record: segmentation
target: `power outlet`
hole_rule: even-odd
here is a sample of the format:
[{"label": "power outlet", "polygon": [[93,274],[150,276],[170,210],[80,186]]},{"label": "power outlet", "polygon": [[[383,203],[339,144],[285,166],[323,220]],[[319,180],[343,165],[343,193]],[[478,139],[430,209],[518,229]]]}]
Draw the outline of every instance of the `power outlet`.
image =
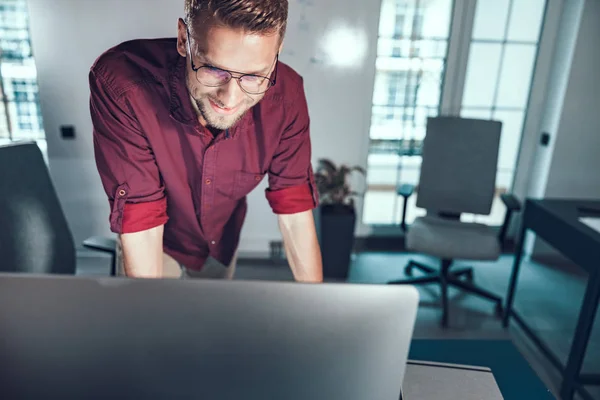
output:
[{"label": "power outlet", "polygon": [[60,127],[61,137],[64,139],[69,139],[71,140],[75,138],[75,130],[74,126],[62,126]]}]

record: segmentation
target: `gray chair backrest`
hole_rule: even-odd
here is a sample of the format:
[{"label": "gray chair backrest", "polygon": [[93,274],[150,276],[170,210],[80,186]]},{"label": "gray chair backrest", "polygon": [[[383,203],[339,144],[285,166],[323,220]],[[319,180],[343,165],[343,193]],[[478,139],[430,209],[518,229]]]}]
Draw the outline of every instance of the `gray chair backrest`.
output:
[{"label": "gray chair backrest", "polygon": [[467,213],[486,215],[490,213],[494,195],[502,122],[490,120],[467,119],[458,117],[436,117],[428,119],[425,139],[423,145],[423,153],[417,200],[417,207],[426,209],[430,212],[458,214]]},{"label": "gray chair backrest", "polygon": [[27,142],[0,146],[0,272],[54,273],[61,274],[74,274],[76,265],[74,241],[53,185],[46,165],[37,143]]}]

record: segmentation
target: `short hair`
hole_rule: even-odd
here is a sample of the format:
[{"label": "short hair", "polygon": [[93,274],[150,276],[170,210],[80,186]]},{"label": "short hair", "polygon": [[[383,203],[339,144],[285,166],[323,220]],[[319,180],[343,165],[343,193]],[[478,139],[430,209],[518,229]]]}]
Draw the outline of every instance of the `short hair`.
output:
[{"label": "short hair", "polygon": [[282,41],[285,34],[287,24],[288,12],[288,0],[185,0],[185,23],[193,27],[195,22],[200,18],[205,21],[209,20],[213,20],[228,27],[240,29],[253,33],[274,34],[279,33]]}]

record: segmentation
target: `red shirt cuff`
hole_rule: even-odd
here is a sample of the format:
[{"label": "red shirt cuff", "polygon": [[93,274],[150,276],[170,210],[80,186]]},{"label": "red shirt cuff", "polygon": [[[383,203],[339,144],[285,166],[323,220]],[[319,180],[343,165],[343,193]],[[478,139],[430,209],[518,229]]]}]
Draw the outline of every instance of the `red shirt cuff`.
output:
[{"label": "red shirt cuff", "polygon": [[268,201],[275,214],[292,214],[309,210],[315,208],[316,206],[312,191],[309,184],[304,184],[306,185],[295,186],[275,191],[267,190],[266,195]]},{"label": "red shirt cuff", "polygon": [[124,206],[121,233],[132,233],[147,230],[164,224],[168,221],[167,212],[167,205],[166,198],[157,201],[140,203],[126,203]]}]

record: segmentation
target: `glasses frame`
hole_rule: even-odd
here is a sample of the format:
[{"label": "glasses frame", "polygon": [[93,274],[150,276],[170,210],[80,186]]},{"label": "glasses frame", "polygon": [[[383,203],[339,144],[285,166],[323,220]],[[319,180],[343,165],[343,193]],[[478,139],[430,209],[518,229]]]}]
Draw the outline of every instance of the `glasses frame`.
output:
[{"label": "glasses frame", "polygon": [[[246,93],[252,95],[258,95],[266,93],[271,87],[275,86],[277,77],[278,65],[278,60],[279,54],[277,54],[274,63],[275,67],[271,75],[273,75],[273,80],[270,77],[254,74],[243,73],[239,72],[215,67],[209,64],[202,64],[196,67],[193,59],[190,42],[190,35],[189,30],[186,26],[187,40],[187,45],[190,56],[191,68],[195,73],[197,81],[201,84],[208,87],[219,87],[227,84],[234,78],[237,82],[239,87]],[[218,85],[208,85],[200,81],[198,77],[198,71],[203,68],[208,68],[221,71],[226,73],[230,76],[226,81]],[[263,92],[250,92],[243,87],[241,79],[246,76],[256,77],[268,80],[270,84]]]}]

